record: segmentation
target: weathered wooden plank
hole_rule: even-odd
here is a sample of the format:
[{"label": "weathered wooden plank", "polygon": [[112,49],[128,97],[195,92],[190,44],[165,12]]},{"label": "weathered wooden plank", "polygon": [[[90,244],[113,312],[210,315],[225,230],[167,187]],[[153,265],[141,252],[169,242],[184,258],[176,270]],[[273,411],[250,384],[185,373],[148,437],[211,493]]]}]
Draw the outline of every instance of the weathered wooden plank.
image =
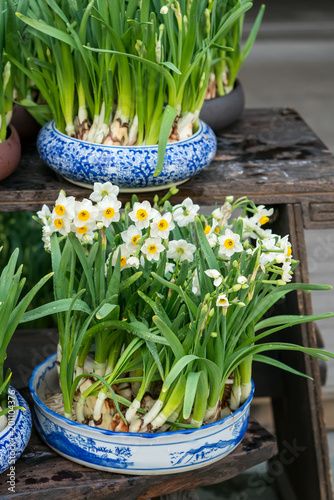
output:
[{"label": "weathered wooden plank", "polygon": [[[103,500],[107,498],[119,498],[126,500],[146,499],[196,487],[221,482],[234,476],[247,469],[272,457],[276,450],[276,439],[258,424],[255,420],[251,420],[245,438],[236,450],[222,460],[202,469],[179,474],[156,476],[134,476],[108,473],[84,467],[78,464],[68,461],[57,454],[41,441],[34,430],[28,446],[21,458],[16,462],[16,489],[15,493],[8,492],[6,472],[0,476],[0,499],[5,500],[14,499],[35,500],[64,500],[68,499]],[[23,395],[29,399],[27,392]]]},{"label": "weathered wooden plank", "polygon": [[[262,109],[246,110],[242,119],[224,131],[218,139],[218,151],[215,159],[206,170],[180,186],[180,192],[174,199],[176,204],[189,195],[196,203],[207,204],[221,203],[226,195],[242,196],[246,194],[257,203],[272,204],[300,202],[305,207],[306,219],[309,226],[334,227],[334,213],[329,210],[324,218],[308,208],[310,204],[334,203],[334,157],[320,140],[305,123],[294,109]],[[52,204],[62,188],[73,196],[87,196],[88,191],[60,179],[40,159],[33,144],[24,145],[20,167],[11,176],[0,183],[0,211],[38,210],[43,203]],[[152,193],[141,194],[140,198],[152,199]],[[120,199],[127,201],[132,196],[123,194]]]}]

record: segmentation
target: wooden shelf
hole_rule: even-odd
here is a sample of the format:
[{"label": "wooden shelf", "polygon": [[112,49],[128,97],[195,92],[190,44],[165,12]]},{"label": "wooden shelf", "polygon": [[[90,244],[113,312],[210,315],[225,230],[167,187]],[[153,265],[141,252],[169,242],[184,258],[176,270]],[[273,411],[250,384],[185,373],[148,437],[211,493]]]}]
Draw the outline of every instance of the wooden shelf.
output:
[{"label": "wooden shelf", "polygon": [[[0,477],[0,496],[1,500],[20,498],[27,500],[64,500],[71,499],[100,500],[108,498],[115,498],[125,500],[149,499],[161,495],[167,495],[177,491],[218,483],[231,478],[251,467],[269,459],[276,453],[276,439],[253,419],[249,423],[247,432],[241,444],[229,455],[218,462],[204,468],[184,473],[158,476],[139,476],[108,473],[85,467],[65,459],[57,454],[41,440],[34,429],[29,444],[21,458],[15,463],[16,485],[16,494],[8,492],[7,476],[5,471]],[[28,389],[21,392],[29,402],[30,398]]]},{"label": "wooden shelf", "polygon": [[[296,111],[290,108],[285,109],[251,109],[244,112],[243,119],[223,131],[218,139],[218,150],[214,161],[202,172],[181,186],[179,194],[174,197],[174,202],[178,203],[188,196],[201,205],[221,203],[226,195],[242,196],[246,195],[257,203],[272,204],[301,203],[303,210],[304,227],[334,227],[334,156],[308,126]],[[64,181],[43,163],[38,154],[34,144],[23,144],[23,155],[18,169],[9,177],[0,183],[0,211],[38,211],[43,204],[53,204],[61,188],[73,196],[87,196],[88,191]],[[125,201],[130,200],[130,195],[121,195],[120,200]],[[150,199],[153,194],[145,193],[140,198]]]}]

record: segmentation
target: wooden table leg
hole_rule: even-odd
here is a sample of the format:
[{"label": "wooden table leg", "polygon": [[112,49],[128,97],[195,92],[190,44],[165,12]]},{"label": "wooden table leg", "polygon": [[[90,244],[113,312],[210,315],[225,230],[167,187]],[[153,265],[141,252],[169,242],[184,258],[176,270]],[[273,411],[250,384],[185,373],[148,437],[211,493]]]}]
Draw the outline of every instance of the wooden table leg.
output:
[{"label": "wooden table leg", "polygon": [[[284,373],[284,398],[273,398],[273,406],[279,450],[279,456],[298,500],[333,500],[334,496],[330,465],[326,430],[321,397],[321,384],[319,367],[317,359],[304,355],[284,351],[281,356],[282,361],[311,376],[313,380],[307,379]],[[277,224],[278,234],[289,234],[294,258],[299,260],[300,264],[295,271],[295,282],[309,282],[301,205],[287,205],[280,208],[280,216]],[[312,314],[311,295],[300,292],[296,294],[290,292],[284,301],[283,308],[286,314]],[[306,324],[289,329],[284,335],[284,340],[310,347],[316,347],[316,338],[313,324]]]}]

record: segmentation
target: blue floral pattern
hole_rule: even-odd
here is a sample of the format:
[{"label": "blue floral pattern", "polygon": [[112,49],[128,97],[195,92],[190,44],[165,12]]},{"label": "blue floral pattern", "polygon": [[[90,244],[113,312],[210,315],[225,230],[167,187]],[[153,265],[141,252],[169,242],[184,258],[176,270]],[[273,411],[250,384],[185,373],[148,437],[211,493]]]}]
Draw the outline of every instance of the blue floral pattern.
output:
[{"label": "blue floral pattern", "polygon": [[15,410],[15,416],[8,426],[0,433],[0,473],[2,473],[15,463],[18,458],[20,457],[27,445],[30,438],[32,426],[31,414],[28,405],[22,396],[14,388],[9,388],[15,392],[15,400],[14,405],[23,407],[26,411],[20,410]]},{"label": "blue floral pattern", "polygon": [[100,145],[68,137],[57,130],[53,120],[42,128],[38,135],[37,144],[39,154],[46,164],[58,173],[70,180],[91,185],[95,182],[103,182],[110,181],[124,189],[137,188],[159,187],[184,181],[198,173],[210,163],[216,154],[217,142],[215,134],[205,122],[200,122],[200,128],[191,138],[167,145],[163,169],[160,175],[156,177],[153,176],[157,162],[158,146],[127,146],[121,147]]},{"label": "blue floral pattern", "polygon": [[112,472],[121,472],[127,474],[137,474],[144,475],[174,473],[203,467],[222,458],[232,451],[241,441],[246,431],[248,423],[250,406],[254,390],[243,406],[232,415],[227,417],[220,421],[202,427],[198,429],[187,429],[169,433],[151,434],[117,433],[88,426],[71,421],[55,413],[45,406],[43,400],[50,387],[57,381],[56,356],[53,355],[35,369],[30,382],[30,388],[34,404],[33,414],[37,429],[42,438],[49,446],[62,455],[69,459],[87,466]]}]

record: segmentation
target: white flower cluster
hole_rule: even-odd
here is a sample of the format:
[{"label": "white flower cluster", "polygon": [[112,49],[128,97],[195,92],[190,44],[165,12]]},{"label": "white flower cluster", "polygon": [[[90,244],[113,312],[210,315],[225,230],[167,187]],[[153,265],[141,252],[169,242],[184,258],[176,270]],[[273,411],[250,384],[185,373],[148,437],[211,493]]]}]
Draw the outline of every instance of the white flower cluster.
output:
[{"label": "white flower cluster", "polygon": [[[122,243],[115,247],[108,259],[114,267],[119,257],[121,269],[133,268],[137,269],[147,261],[159,261],[161,253],[166,252],[166,266],[165,273],[174,275],[175,263],[181,263],[186,260],[193,264],[196,248],[193,231],[189,225],[194,222],[200,207],[189,198],[185,199],[180,205],[170,206],[166,211],[159,210],[157,206],[152,206],[149,201],[134,202],[131,211],[127,210],[127,216],[121,212],[122,203],[117,199],[119,188],[108,182],[94,184],[94,189],[89,198],[77,202],[73,196],[68,197],[61,191],[52,211],[45,205],[37,214],[43,223],[43,241],[47,250],[51,250],[50,236],[55,232],[65,237],[72,232],[83,243],[90,243],[94,241],[96,231],[108,227],[113,233],[120,232]],[[287,236],[282,238],[263,228],[273,213],[273,209],[267,210],[264,206],[254,207],[252,218],[245,215],[228,223],[235,205],[232,197],[228,197],[221,208],[216,208],[208,218],[201,216],[206,237],[217,258],[223,262],[228,263],[232,257],[245,251],[249,257],[261,247],[259,266],[265,267],[281,264],[283,267],[276,267],[284,282],[291,281],[291,246]],[[205,270],[207,276],[213,279],[215,287],[220,287],[224,278],[216,269]],[[193,269],[193,293],[200,294],[200,287],[197,269]],[[219,294],[216,306],[229,307],[229,301],[226,294]],[[247,286],[247,277],[238,276],[237,286]],[[119,223],[116,230],[112,223]],[[241,230],[236,229],[237,224]]]},{"label": "white flower cluster", "polygon": [[[123,241],[113,252],[111,262],[114,267],[120,252],[121,270],[131,267],[138,268],[140,263],[139,256],[143,257],[150,261],[158,261],[161,253],[167,250],[167,258],[180,262],[187,260],[192,263],[196,246],[182,238],[177,240],[169,240],[170,233],[176,226],[185,227],[194,221],[200,207],[187,198],[183,203],[174,207],[173,212],[161,213],[147,201],[141,203],[135,202],[128,216],[133,223],[125,230],[120,233]],[[45,205],[37,214],[43,223],[43,241],[47,250],[51,250],[50,235],[56,231],[63,236],[67,236],[71,231],[84,243],[93,243],[95,231],[104,228],[108,228],[112,223],[120,221],[122,204],[117,198],[119,191],[118,187],[107,182],[94,184],[94,190],[89,199],[77,201],[72,196],[66,197],[65,192],[60,193],[52,211]],[[166,273],[173,272],[174,264],[167,261],[166,268]]]}]

